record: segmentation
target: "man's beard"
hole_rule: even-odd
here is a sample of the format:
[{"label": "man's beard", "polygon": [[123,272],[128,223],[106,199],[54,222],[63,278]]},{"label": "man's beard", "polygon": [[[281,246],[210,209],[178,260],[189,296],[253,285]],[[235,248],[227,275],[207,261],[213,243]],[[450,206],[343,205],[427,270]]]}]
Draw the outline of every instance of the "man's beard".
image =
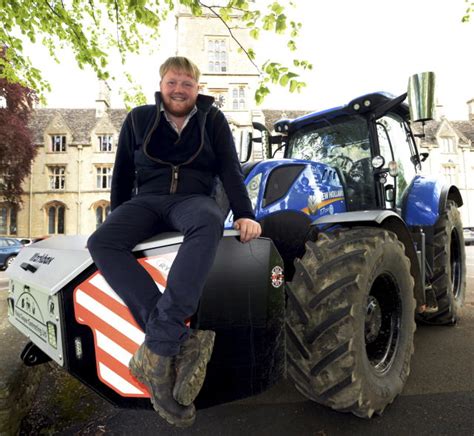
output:
[{"label": "man's beard", "polygon": [[[181,109],[179,110],[169,107],[172,106],[167,103],[166,99],[163,99],[163,105],[165,110],[172,115],[176,117],[183,117],[190,113],[193,108],[195,103],[189,103],[189,102]],[[171,98],[168,97],[172,104]]]}]

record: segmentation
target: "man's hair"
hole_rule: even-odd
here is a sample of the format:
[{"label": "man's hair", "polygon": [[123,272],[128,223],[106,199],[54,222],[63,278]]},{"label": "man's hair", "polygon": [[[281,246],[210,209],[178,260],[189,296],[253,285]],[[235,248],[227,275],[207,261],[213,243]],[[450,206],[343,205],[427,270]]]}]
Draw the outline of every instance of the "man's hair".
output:
[{"label": "man's hair", "polygon": [[160,76],[162,79],[169,70],[183,71],[194,79],[199,82],[200,75],[200,71],[196,64],[195,64],[190,60],[185,57],[177,56],[168,58],[160,67]]}]

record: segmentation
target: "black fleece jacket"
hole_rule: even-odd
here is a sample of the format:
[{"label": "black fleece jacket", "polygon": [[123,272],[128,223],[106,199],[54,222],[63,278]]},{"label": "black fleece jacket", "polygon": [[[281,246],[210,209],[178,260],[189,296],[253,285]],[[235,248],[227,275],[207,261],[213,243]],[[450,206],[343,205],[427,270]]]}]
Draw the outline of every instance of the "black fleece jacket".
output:
[{"label": "black fleece jacket", "polygon": [[148,194],[166,195],[185,194],[196,194],[211,195],[214,189],[217,175],[221,180],[225,191],[228,197],[235,220],[244,217],[254,219],[254,215],[243,179],[241,168],[236,152],[231,131],[223,113],[212,105],[214,98],[199,94],[196,103],[197,111],[179,135],[171,126],[160,111],[161,96],[158,91],[155,95],[156,104],[136,107],[127,115],[120,133],[111,186],[111,206],[112,210],[135,195]]}]

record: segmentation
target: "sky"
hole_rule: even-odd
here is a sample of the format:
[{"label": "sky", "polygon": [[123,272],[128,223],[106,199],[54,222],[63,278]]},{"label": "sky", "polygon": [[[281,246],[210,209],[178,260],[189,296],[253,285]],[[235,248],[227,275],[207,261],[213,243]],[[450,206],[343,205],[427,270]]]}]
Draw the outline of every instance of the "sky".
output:
[{"label": "sky", "polygon": [[[301,94],[291,94],[276,86],[261,108],[320,110],[345,104],[357,96],[376,91],[385,91],[397,95],[405,93],[409,75],[424,71],[434,71],[436,75],[436,95],[443,112],[449,119],[467,119],[467,101],[474,98],[474,16],[467,25],[460,22],[468,4],[463,0],[300,0],[290,14],[304,24],[299,39],[297,57],[313,62],[313,70],[302,76],[308,85]],[[49,107],[93,107],[99,84],[92,71],[80,70],[69,53],[62,53],[60,66],[56,64],[40,46],[26,52],[52,85],[53,90],[47,97]],[[132,58],[128,67],[151,102],[159,81],[158,68],[164,59],[175,54],[176,37],[173,33],[174,20],[170,20],[162,32],[163,38],[156,44],[157,52],[151,56],[145,54]],[[267,59],[287,61],[290,55],[285,48],[286,40],[274,35],[260,38],[256,49],[260,62]],[[118,90],[125,83],[112,83],[112,107],[123,107]],[[121,68],[116,58],[111,61],[117,71]]]}]

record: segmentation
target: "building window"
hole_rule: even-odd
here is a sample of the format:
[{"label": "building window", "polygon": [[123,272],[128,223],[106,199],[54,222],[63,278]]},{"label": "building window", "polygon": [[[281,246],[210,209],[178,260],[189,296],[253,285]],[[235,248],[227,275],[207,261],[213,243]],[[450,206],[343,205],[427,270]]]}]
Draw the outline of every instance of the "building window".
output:
[{"label": "building window", "polygon": [[64,135],[52,135],[51,138],[51,152],[65,152],[66,150],[66,136]]},{"label": "building window", "polygon": [[440,137],[441,152],[446,153],[456,153],[456,150],[455,141],[454,137]]},{"label": "building window", "polygon": [[110,189],[111,187],[112,173],[112,167],[97,167],[96,170],[97,175],[96,182],[97,189]]},{"label": "building window", "polygon": [[456,185],[457,173],[456,165],[452,164],[447,164],[449,165],[443,165],[442,170],[445,181],[449,184]]},{"label": "building window", "polygon": [[65,208],[64,204],[60,203],[53,203],[46,207],[46,211],[48,223],[48,234],[65,234]]},{"label": "building window", "polygon": [[17,208],[13,206],[9,206],[4,204],[0,206],[0,234],[8,234],[13,235],[17,234]]},{"label": "building window", "polygon": [[208,68],[209,72],[219,73],[223,72],[227,72],[228,61],[226,38],[218,38],[216,39],[209,39],[207,43],[208,55]]},{"label": "building window", "polygon": [[51,190],[64,190],[65,188],[65,166],[52,166],[50,167],[49,168],[49,186]]},{"label": "building window", "polygon": [[98,135],[99,149],[100,152],[112,152],[113,150],[113,136],[111,135]]},{"label": "building window", "polygon": [[245,110],[246,106],[246,98],[245,87],[241,86],[239,87],[234,87],[232,90],[232,109],[235,110]]},{"label": "building window", "polygon": [[106,202],[103,202],[98,205],[95,210],[96,222],[96,228],[97,228],[104,222],[106,218],[110,213],[110,204]]}]

